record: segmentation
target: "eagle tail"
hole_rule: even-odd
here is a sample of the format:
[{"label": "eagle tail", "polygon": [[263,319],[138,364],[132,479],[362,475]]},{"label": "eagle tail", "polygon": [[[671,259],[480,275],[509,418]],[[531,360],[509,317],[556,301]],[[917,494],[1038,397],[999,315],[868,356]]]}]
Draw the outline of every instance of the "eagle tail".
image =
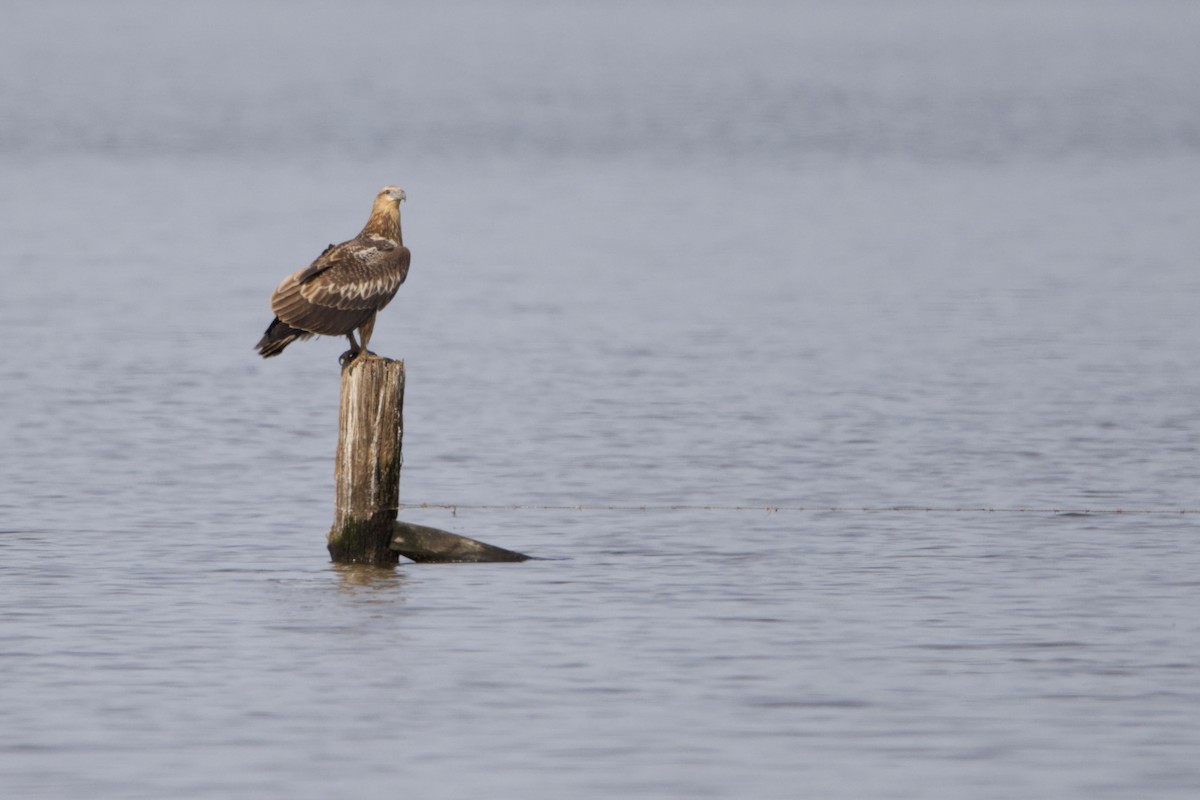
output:
[{"label": "eagle tail", "polygon": [[255,347],[263,358],[268,358],[280,354],[288,344],[298,339],[306,339],[312,336],[312,333],[293,327],[275,317],[262,338]]}]

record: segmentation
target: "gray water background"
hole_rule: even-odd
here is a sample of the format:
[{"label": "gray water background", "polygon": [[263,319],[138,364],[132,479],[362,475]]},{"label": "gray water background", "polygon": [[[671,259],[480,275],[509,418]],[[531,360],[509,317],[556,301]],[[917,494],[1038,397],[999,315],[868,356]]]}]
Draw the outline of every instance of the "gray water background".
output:
[{"label": "gray water background", "polygon": [[[0,795],[15,798],[601,798],[1191,798],[1200,795],[1200,547],[1195,514],[1059,514],[1052,511],[1200,509],[1200,5],[1178,2],[445,3],[38,2],[4,4],[0,53]],[[463,506],[405,510],[401,516],[549,558],[527,564],[345,568],[327,562],[341,341],[316,339],[266,363],[253,354],[276,282],[361,227],[376,189],[399,182],[412,275],[378,323],[372,348],[408,363],[402,500]],[[668,510],[670,505],[837,507],[843,511]],[[471,509],[483,504],[585,506],[591,510]],[[898,506],[999,512],[854,511]]]}]

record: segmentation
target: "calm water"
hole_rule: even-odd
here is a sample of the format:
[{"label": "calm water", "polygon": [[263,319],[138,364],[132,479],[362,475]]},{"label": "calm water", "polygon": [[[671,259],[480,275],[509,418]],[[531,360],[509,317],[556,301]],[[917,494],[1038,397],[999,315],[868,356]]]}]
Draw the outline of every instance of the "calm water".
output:
[{"label": "calm water", "polygon": [[[1013,798],[1194,798],[1200,790],[1200,514],[1056,514],[1046,510],[1200,510],[1200,102],[1200,9],[1189,3],[662,3],[635,4],[373,4],[69,2],[11,3],[0,26],[0,443],[0,795],[24,798]],[[461,504],[460,510],[409,509],[401,516],[548,558],[524,564],[347,569],[327,563],[341,341],[302,342],[268,363],[253,355],[277,280],[361,227],[376,189],[402,184],[411,278],[376,327],[374,349],[407,362],[404,502]],[[1039,512],[599,510],[599,506],[681,505],[1035,509]],[[584,511],[468,509],[480,504],[590,506]]]}]

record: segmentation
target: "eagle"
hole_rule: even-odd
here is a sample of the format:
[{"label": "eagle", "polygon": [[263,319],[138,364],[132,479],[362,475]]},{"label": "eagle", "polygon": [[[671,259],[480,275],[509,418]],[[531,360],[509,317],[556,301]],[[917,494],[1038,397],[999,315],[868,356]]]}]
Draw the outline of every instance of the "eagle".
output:
[{"label": "eagle", "polygon": [[[407,277],[411,253],[402,241],[399,206],[406,198],[405,191],[390,184],[377,193],[368,222],[356,237],[340,244],[330,245],[308,267],[286,277],[271,296],[271,308],[276,316],[255,348],[265,359],[277,355],[293,341],[318,335],[347,336],[352,348],[340,357],[343,365],[366,351],[378,312],[388,304]],[[358,330],[359,340],[353,334]]]}]

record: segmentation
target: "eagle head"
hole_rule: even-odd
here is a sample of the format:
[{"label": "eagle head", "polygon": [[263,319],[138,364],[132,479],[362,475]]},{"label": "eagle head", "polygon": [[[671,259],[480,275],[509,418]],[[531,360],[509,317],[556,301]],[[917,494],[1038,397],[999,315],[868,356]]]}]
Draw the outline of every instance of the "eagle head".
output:
[{"label": "eagle head", "polygon": [[389,185],[381,189],[377,197],[380,200],[389,200],[398,204],[406,199],[405,192],[400,188],[394,185]]}]

